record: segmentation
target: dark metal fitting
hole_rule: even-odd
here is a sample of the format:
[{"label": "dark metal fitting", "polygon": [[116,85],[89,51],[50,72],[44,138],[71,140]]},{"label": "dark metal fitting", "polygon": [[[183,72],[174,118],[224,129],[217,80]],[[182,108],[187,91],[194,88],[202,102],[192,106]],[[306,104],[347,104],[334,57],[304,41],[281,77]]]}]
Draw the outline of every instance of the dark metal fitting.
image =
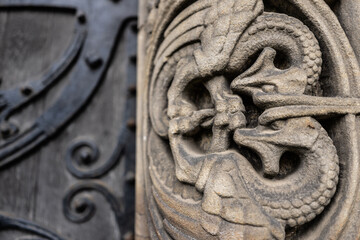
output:
[{"label": "dark metal fitting", "polygon": [[88,55],[85,60],[88,66],[93,69],[96,69],[102,66],[103,63],[103,59],[101,57],[94,55]]},{"label": "dark metal fitting", "polygon": [[92,154],[88,151],[90,150],[84,149],[83,151],[82,149],[79,155],[81,162],[87,165],[91,164],[92,163],[94,159],[92,158]]},{"label": "dark metal fitting", "polygon": [[77,15],[77,17],[78,21],[82,24],[86,23],[86,17],[85,13],[81,12],[80,11]]},{"label": "dark metal fitting", "polygon": [[135,182],[136,176],[135,178],[135,173],[131,171],[127,173],[125,177],[126,182],[133,183]]},{"label": "dark metal fitting", "polygon": [[27,86],[23,86],[21,89],[21,93],[26,96],[28,96],[32,94],[33,93],[33,89],[31,87]]},{"label": "dark metal fitting", "polygon": [[87,206],[86,202],[83,199],[75,201],[74,208],[75,206],[75,210],[77,213],[81,213],[85,212],[86,208],[87,210]]},{"label": "dark metal fitting", "polygon": [[135,95],[137,90],[136,87],[136,85],[132,85],[128,87],[128,90],[130,94]]},{"label": "dark metal fitting", "polygon": [[127,122],[127,127],[131,129],[135,129],[136,127],[136,120],[134,119],[129,119]]},{"label": "dark metal fitting", "polygon": [[131,26],[131,30],[135,33],[137,33],[138,32],[138,28],[137,24],[132,24]]},{"label": "dark metal fitting", "polygon": [[130,61],[135,64],[136,64],[137,60],[137,56],[135,55],[131,56],[130,57]]},{"label": "dark metal fitting", "polygon": [[8,138],[14,135],[18,130],[16,126],[15,125],[8,122],[2,122],[0,125],[0,131],[3,138]]}]

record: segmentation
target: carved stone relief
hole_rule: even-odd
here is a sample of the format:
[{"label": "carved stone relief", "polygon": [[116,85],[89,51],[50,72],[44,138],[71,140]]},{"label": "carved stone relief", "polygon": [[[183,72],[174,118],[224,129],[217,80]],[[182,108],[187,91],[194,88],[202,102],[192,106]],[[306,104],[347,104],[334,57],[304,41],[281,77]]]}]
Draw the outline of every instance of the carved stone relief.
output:
[{"label": "carved stone relief", "polygon": [[360,231],[348,230],[347,226],[355,225],[359,182],[358,117],[360,111],[359,88],[359,65],[353,49],[341,25],[332,8],[337,1],[311,0],[202,0],[196,1],[175,0],[171,1],[142,1],[143,30],[140,34],[140,82],[143,88],[138,100],[142,103],[138,108],[139,122],[142,127],[138,136],[138,183],[137,226],[148,226],[137,228],[137,238],[166,239],[346,239],[358,239]]}]

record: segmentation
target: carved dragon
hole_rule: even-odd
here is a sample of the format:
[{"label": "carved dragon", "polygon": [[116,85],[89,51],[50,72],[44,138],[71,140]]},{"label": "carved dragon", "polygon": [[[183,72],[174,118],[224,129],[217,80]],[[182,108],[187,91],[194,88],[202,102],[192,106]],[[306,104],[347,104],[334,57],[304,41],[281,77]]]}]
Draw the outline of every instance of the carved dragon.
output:
[{"label": "carved dragon", "polygon": [[[313,33],[300,21],[287,15],[274,13],[264,13],[262,0],[234,1],[209,1],[203,0],[195,3],[178,15],[165,32],[165,40],[159,48],[152,77],[151,96],[151,116],[154,129],[158,135],[169,139],[175,165],[176,176],[178,180],[195,186],[198,191],[203,193],[201,206],[205,216],[200,220],[203,228],[211,235],[226,239],[230,231],[239,230],[244,238],[253,236],[245,228],[264,228],[268,230],[256,235],[256,239],[285,239],[285,225],[292,227],[301,225],[315,218],[328,205],[336,190],[339,172],[338,157],[331,139],[318,121],[312,118],[337,114],[358,113],[360,104],[356,99],[323,98],[309,95],[316,95],[320,93],[318,81],[321,71],[322,59],[319,45]],[[245,107],[240,97],[232,92],[252,96],[254,102],[257,107],[266,111],[259,117],[259,125],[254,129],[246,129]],[[188,86],[195,82],[201,82],[210,94],[214,107],[202,109],[194,103],[186,92]],[[295,172],[280,180],[268,179],[279,174],[281,156],[287,152],[296,153],[300,158],[301,164]],[[264,176],[258,175],[246,158],[231,146],[232,138],[240,147],[246,147],[255,151],[262,160]],[[193,138],[203,128],[212,130],[212,138],[208,147],[195,148]],[[290,66],[286,69],[278,69],[274,64],[276,52],[284,53]],[[258,58],[247,71],[249,60],[253,58]],[[229,76],[240,75],[233,80]],[[180,207],[176,211],[182,211]]]},{"label": "carved dragon", "polygon": [[[267,122],[260,116],[260,125],[254,129],[237,129],[234,135],[235,142],[241,146],[249,147],[257,152],[262,160],[264,167],[264,173],[269,176],[276,176],[279,172],[281,156],[287,151],[294,152],[300,156],[301,165],[295,176],[287,178],[285,182],[273,183],[260,182],[255,177],[250,175],[245,178],[251,183],[249,189],[254,190],[253,193],[262,206],[273,216],[292,227],[310,221],[323,211],[324,207],[329,203],[336,190],[339,171],[339,162],[335,147],[327,133],[314,118],[306,117],[290,118],[286,120],[278,120]],[[296,95],[300,96],[304,93],[306,84],[306,77],[300,68],[295,71],[291,68],[286,70],[276,69],[273,63],[276,52],[272,49],[266,48],[263,52],[254,66],[232,82],[231,87],[235,92],[250,93],[255,97],[260,94],[267,95],[264,90],[274,94],[282,94],[286,96]],[[261,104],[257,106],[262,108]]]}]

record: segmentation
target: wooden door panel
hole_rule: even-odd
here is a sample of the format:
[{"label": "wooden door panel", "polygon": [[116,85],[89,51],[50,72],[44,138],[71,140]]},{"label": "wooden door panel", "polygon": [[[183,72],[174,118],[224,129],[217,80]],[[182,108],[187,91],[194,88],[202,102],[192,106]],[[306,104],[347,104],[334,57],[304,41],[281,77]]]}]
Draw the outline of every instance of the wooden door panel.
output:
[{"label": "wooden door panel", "polygon": [[[136,16],[137,4],[134,0],[94,2],[90,0],[68,1],[65,6],[63,1],[39,1],[0,1],[0,75],[2,82],[0,93],[7,103],[0,113],[1,117],[0,166],[0,239],[110,239],[133,238],[134,193],[135,116],[136,78]],[[39,132],[38,136],[31,131],[35,130]]]}]

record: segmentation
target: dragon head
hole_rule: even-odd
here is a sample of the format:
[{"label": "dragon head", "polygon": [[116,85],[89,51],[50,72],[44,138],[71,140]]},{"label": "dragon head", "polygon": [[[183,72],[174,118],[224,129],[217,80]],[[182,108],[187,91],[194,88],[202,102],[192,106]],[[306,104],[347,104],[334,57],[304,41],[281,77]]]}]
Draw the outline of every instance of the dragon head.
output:
[{"label": "dragon head", "polygon": [[[308,117],[304,118],[297,118],[286,120],[278,120],[267,126],[260,125],[253,129],[237,129],[234,135],[234,140],[238,145],[252,149],[259,155],[263,162],[265,174],[271,176],[277,175],[279,172],[281,156],[287,151],[293,151],[297,149],[311,148],[313,143],[316,141],[318,134],[318,123]],[[271,48],[265,48],[260,55],[256,62],[245,72],[231,82],[231,89],[235,92],[246,94],[253,96],[257,94],[277,94],[300,95],[304,93],[307,83],[307,76],[304,70],[294,66],[284,70],[275,67],[274,62],[276,51]]]},{"label": "dragon head", "polygon": [[304,94],[307,83],[307,75],[305,71],[298,67],[294,66],[284,70],[276,68],[274,64],[274,60],[277,52],[271,48],[265,48],[260,55],[256,62],[246,71],[238,77],[233,80],[231,84],[231,89],[236,92],[252,95],[260,92],[263,93],[271,93],[288,94],[299,95]]},{"label": "dragon head", "polygon": [[259,125],[258,127],[251,129],[236,129],[234,136],[234,140],[238,145],[252,149],[258,154],[262,161],[264,166],[264,174],[271,176],[276,176],[279,172],[281,155],[288,151],[301,154],[301,151],[312,148],[318,137],[321,126],[317,121],[309,117],[304,117],[302,118],[295,118],[283,121],[276,121],[268,126],[263,126]]}]

